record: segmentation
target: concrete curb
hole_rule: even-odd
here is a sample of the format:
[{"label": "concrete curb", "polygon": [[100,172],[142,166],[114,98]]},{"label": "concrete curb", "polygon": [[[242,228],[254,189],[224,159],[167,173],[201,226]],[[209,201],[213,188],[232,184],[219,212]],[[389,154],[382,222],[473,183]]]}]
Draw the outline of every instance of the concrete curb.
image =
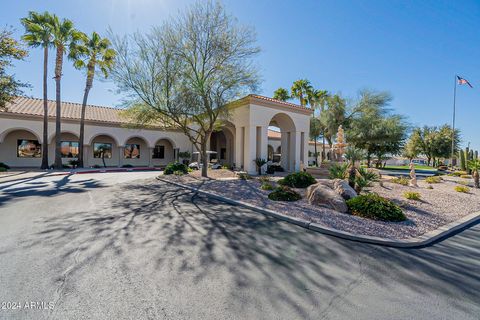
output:
[{"label": "concrete curb", "polygon": [[328,227],[301,219],[292,217],[270,210],[258,207],[242,201],[235,200],[206,191],[200,190],[198,188],[171,181],[160,177],[155,178],[160,181],[178,186],[226,203],[234,205],[238,205],[277,219],[300,226],[307,229],[314,231],[348,240],[391,247],[402,248],[413,248],[426,246],[452,235],[458,231],[463,229],[480,221],[480,212],[472,213],[460,219],[440,227],[417,237],[406,239],[391,239],[355,234]]}]

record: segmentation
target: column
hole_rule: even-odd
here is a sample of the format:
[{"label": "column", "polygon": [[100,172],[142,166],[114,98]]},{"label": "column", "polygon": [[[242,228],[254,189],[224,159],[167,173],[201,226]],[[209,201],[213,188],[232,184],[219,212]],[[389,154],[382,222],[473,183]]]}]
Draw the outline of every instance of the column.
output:
[{"label": "column", "polygon": [[257,172],[255,161],[256,156],[257,138],[257,126],[250,126],[245,128],[245,132],[244,155],[244,170],[251,174],[256,174]]},{"label": "column", "polygon": [[153,166],[152,163],[153,152],[154,148],[152,147],[148,147],[148,167],[152,167]]},{"label": "column", "polygon": [[89,165],[89,159],[91,148],[90,150],[90,145],[84,145],[83,148],[83,161],[84,167],[88,167]]},{"label": "column", "polygon": [[289,135],[290,137],[290,132],[282,131],[281,134],[281,157],[280,161],[281,165],[285,171],[290,171],[289,167],[289,163],[290,147],[289,149],[290,140]]},{"label": "column", "polygon": [[124,153],[124,146],[118,146],[118,154],[119,152],[118,159],[118,167],[122,167],[123,163]]},{"label": "column", "polygon": [[[257,141],[260,145],[260,152],[259,157],[266,160],[268,159],[268,128],[267,126],[264,126],[260,127],[260,136],[258,140]],[[267,165],[265,164],[262,168],[262,173],[266,172]]]},{"label": "column", "polygon": [[245,131],[244,127],[235,126],[235,150],[236,150],[235,154],[235,158],[234,160],[236,168],[239,169],[243,167],[244,151],[244,131]]},{"label": "column", "polygon": [[292,132],[291,138],[292,142],[291,145],[292,157],[292,163],[291,170],[297,173],[300,169],[301,149],[301,132]]}]

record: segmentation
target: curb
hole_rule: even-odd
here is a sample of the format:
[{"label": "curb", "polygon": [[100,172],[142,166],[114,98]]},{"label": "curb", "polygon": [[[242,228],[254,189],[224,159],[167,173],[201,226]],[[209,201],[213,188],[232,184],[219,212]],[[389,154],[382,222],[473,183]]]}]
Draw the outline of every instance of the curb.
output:
[{"label": "curb", "polygon": [[240,201],[235,200],[206,191],[200,190],[198,188],[171,181],[160,177],[156,177],[157,180],[183,188],[191,190],[206,196],[229,204],[241,206],[252,210],[304,228],[324,234],[352,241],[398,248],[412,248],[423,247],[432,244],[437,241],[442,240],[471,225],[480,222],[480,212],[472,213],[460,219],[442,226],[441,227],[416,237],[407,239],[391,239],[372,236],[361,235],[343,231],[307,221],[302,219],[292,217],[267,209],[262,208]]}]

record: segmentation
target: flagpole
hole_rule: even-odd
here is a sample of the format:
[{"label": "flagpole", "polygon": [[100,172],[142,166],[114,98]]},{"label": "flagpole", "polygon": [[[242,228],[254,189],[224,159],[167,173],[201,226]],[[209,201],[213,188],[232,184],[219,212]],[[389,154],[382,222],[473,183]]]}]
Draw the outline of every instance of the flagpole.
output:
[{"label": "flagpole", "polygon": [[456,95],[457,79],[457,75],[455,75],[454,80],[454,91],[453,106],[453,110],[452,129],[452,139],[451,158],[451,168],[453,171],[453,164],[455,145],[455,123],[456,103]]}]

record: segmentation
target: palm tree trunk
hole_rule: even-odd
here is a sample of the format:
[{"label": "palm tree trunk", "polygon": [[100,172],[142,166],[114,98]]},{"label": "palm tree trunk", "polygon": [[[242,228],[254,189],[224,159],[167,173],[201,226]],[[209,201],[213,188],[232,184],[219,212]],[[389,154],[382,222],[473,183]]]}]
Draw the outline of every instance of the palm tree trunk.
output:
[{"label": "palm tree trunk", "polygon": [[42,152],[42,156],[41,169],[49,169],[48,156],[48,104],[47,87],[48,65],[48,46],[44,46],[44,61],[43,84],[43,107],[44,111],[43,120],[43,135]]},{"label": "palm tree trunk", "polygon": [[84,167],[84,147],[85,125],[85,118],[86,108],[89,92],[92,86],[93,80],[93,70],[89,70],[88,72],[84,94],[82,105],[81,113],[80,126],[79,147],[78,160],[78,165],[79,169]]},{"label": "palm tree trunk", "polygon": [[323,130],[322,137],[322,155],[321,157],[322,163],[325,159],[325,155],[326,157],[325,150],[325,135],[324,137],[325,132]]},{"label": "palm tree trunk", "polygon": [[318,161],[317,146],[317,139],[315,136],[314,144],[314,148],[315,160],[315,164],[317,168],[318,166]]},{"label": "palm tree trunk", "polygon": [[63,54],[63,47],[59,46],[57,49],[56,62],[55,71],[56,93],[56,114],[55,137],[55,169],[63,169],[61,154],[61,78],[62,74]]}]

